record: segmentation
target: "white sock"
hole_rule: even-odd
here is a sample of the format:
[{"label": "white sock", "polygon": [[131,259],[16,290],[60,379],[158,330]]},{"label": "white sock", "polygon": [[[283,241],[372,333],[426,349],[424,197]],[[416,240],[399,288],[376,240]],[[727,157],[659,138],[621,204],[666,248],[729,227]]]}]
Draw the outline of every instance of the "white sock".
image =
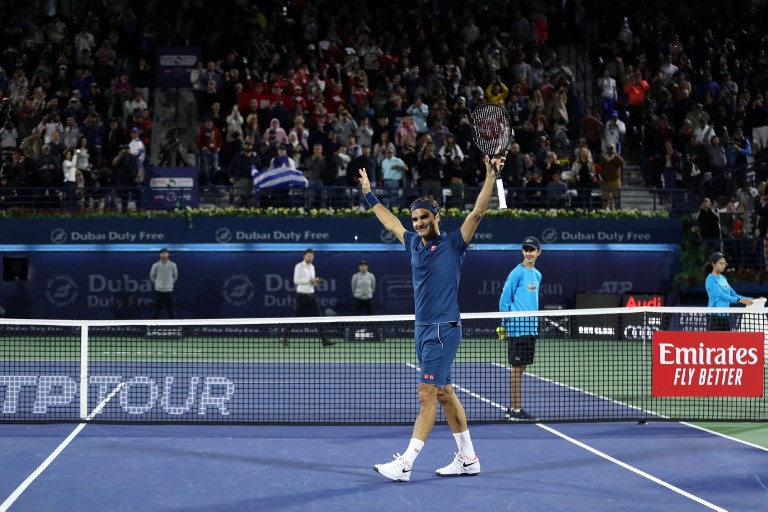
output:
[{"label": "white sock", "polygon": [[415,460],[419,454],[425,443],[420,440],[415,438],[411,438],[409,445],[405,452],[400,457],[406,461],[412,466]]},{"label": "white sock", "polygon": [[475,460],[476,456],[471,439],[469,431],[468,430],[460,433],[454,433],[453,435],[457,443],[458,448],[460,453],[466,458]]}]

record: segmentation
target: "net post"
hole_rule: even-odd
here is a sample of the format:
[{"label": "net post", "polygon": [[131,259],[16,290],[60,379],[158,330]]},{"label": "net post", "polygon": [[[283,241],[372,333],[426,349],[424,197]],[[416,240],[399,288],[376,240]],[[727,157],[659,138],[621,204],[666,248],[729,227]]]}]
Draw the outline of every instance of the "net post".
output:
[{"label": "net post", "polygon": [[80,326],[80,392],[79,415],[81,420],[86,420],[88,415],[88,324],[84,322]]}]

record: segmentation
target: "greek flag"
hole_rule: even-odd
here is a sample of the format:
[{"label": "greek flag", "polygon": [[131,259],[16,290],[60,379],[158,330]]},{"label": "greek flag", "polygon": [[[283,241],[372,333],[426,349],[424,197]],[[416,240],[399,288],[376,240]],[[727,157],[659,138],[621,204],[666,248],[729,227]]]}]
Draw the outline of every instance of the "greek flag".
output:
[{"label": "greek flag", "polygon": [[253,178],[253,184],[255,189],[275,188],[300,187],[306,188],[308,185],[308,181],[300,170],[292,169],[288,167],[280,167],[262,172],[252,172]]}]

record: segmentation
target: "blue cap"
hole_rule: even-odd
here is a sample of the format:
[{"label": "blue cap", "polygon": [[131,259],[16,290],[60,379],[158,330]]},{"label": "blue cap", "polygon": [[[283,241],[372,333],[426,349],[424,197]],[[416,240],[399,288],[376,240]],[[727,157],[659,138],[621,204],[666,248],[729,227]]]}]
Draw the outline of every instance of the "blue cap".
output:
[{"label": "blue cap", "polygon": [[540,244],[539,240],[535,237],[529,236],[530,237],[526,237],[522,244],[523,249],[524,248],[529,247],[539,250],[540,248]]},{"label": "blue cap", "polygon": [[725,258],[725,255],[721,252],[714,252],[710,255],[709,260],[711,263],[715,263],[721,259]]}]

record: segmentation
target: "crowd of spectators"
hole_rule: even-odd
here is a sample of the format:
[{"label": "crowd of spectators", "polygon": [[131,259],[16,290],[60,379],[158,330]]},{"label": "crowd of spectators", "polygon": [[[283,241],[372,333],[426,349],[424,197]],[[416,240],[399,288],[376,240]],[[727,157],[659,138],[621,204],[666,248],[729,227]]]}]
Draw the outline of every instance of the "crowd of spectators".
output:
[{"label": "crowd of spectators", "polygon": [[593,40],[595,66],[601,73],[597,86],[603,120],[616,113],[625,124],[624,146],[642,167],[646,186],[663,189],[662,200],[676,213],[698,212],[701,239],[733,255],[732,261],[735,266],[745,265],[750,258],[765,252],[763,243],[768,225],[768,197],[765,191],[768,174],[768,106],[764,103],[768,89],[768,66],[766,32],[768,21],[765,2],[683,2],[668,6],[653,2],[636,8],[620,20],[614,19],[617,36],[611,40]]},{"label": "crowd of spectators", "polygon": [[[49,11],[57,2],[0,2],[0,16],[4,21],[0,36],[0,179],[0,207],[25,206],[72,209],[100,203],[111,205],[112,195],[107,193],[114,184],[140,189],[144,161],[152,136],[152,91],[155,39],[150,2],[68,2],[69,12]],[[130,160],[131,175],[123,175],[121,160]],[[130,156],[121,159],[121,152]]]},{"label": "crowd of spectators", "polygon": [[[260,199],[246,189],[254,171],[265,172],[277,163],[299,169],[309,182],[306,194],[269,194],[267,200],[289,200],[307,207],[356,205],[356,170],[364,166],[388,205],[401,206],[424,191],[435,194],[443,205],[461,208],[470,203],[482,174],[481,157],[471,143],[469,112],[481,102],[504,104],[512,120],[514,139],[503,175],[512,207],[619,207],[622,168],[628,158],[641,164],[646,186],[665,189],[662,199],[676,212],[710,197],[718,207],[753,208],[755,234],[765,235],[765,216],[759,213],[760,197],[750,205],[737,201],[737,190],[757,191],[766,176],[760,157],[768,151],[768,108],[762,103],[768,83],[765,48],[766,8],[763,2],[685,2],[571,1],[567,2],[422,0],[412,1],[311,1],[233,2],[136,0],[129,2],[72,2],[70,12],[51,14],[28,3],[4,2],[4,19],[11,20],[2,33],[0,139],[5,159],[0,187],[30,185],[51,190],[64,183],[61,154],[85,141],[89,165],[76,165],[85,187],[117,183],[116,157],[136,132],[147,155],[152,141],[153,77],[157,45],[199,46],[202,57],[188,77],[197,108],[194,147],[203,186],[231,187],[237,204],[252,204]],[[568,44],[586,48],[595,78],[585,91],[574,71],[557,51]],[[140,170],[121,179],[123,185],[141,183]],[[55,158],[42,156],[45,145]]]}]

